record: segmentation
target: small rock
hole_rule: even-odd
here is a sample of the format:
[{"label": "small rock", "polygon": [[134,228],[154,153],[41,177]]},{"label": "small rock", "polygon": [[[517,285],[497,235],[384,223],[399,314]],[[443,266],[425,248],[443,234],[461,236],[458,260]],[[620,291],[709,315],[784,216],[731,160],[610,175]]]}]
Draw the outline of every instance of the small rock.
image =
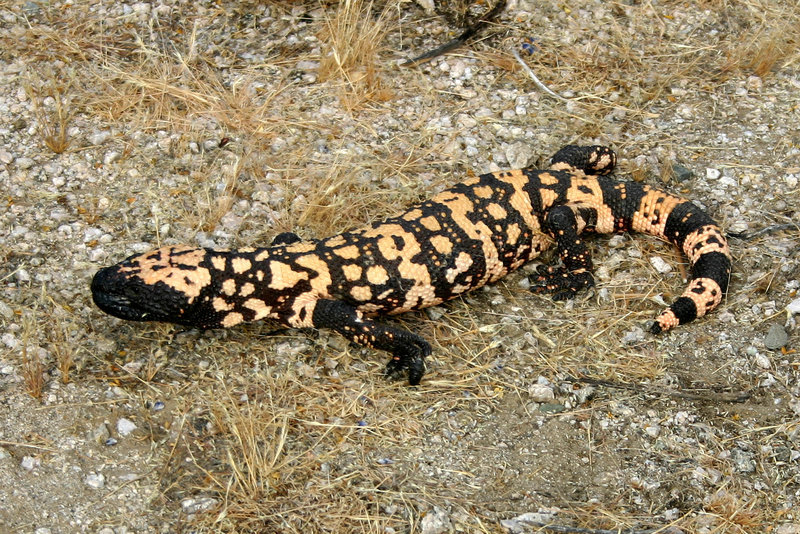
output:
[{"label": "small rock", "polygon": [[88,439],[97,443],[103,443],[110,437],[110,433],[106,424],[102,423],[93,430],[88,432]]},{"label": "small rock", "polygon": [[787,312],[792,315],[796,314],[800,314],[800,298],[794,300],[789,304],[786,307]]},{"label": "small rock", "polygon": [[528,387],[528,393],[533,401],[538,402],[548,402],[554,400],[554,392],[552,387],[546,385],[538,384],[534,384]]},{"label": "small rock", "polygon": [[750,473],[755,471],[755,462],[753,459],[753,454],[737,448],[731,451],[731,459],[733,462],[736,470],[741,473]]},{"label": "small rock", "polygon": [[104,156],[103,161],[104,165],[109,165],[114,163],[120,160],[121,155],[118,151],[112,150],[107,152]]},{"label": "small rock", "polygon": [[584,404],[593,397],[596,391],[595,387],[591,386],[586,386],[581,388],[573,393],[578,404]]},{"label": "small rock", "polygon": [[443,317],[445,311],[442,307],[434,306],[426,309],[425,311],[431,321],[437,321]]},{"label": "small rock", "polygon": [[433,510],[425,515],[421,522],[421,534],[442,534],[446,532],[450,532],[452,529],[451,521],[447,512],[436,506],[435,505]]},{"label": "small rock", "polygon": [[732,233],[736,234],[745,232],[749,229],[749,225],[747,221],[741,220],[737,220],[739,221],[735,221],[728,226],[728,230]]},{"label": "small rock", "polygon": [[534,153],[530,143],[524,142],[518,142],[510,144],[506,149],[505,154],[506,158],[511,168],[517,169],[526,167],[529,161],[534,157]]},{"label": "small rock", "polygon": [[22,468],[27,469],[25,470],[31,471],[37,467],[41,464],[41,460],[38,458],[30,456],[24,456],[20,464]]},{"label": "small rock", "polygon": [[29,17],[36,16],[39,12],[41,8],[36,2],[28,1],[23,4],[22,10],[25,15]]},{"label": "small rock", "polygon": [[542,413],[559,413],[563,412],[567,408],[563,405],[558,403],[542,403],[539,407],[539,411]]},{"label": "small rock", "polygon": [[188,498],[181,501],[181,505],[185,513],[190,514],[208,510],[215,506],[218,500],[210,497],[200,497],[198,498]]},{"label": "small rock", "polygon": [[747,78],[746,85],[748,90],[757,92],[761,90],[763,83],[762,79],[758,76],[752,75]]},{"label": "small rock", "polygon": [[16,162],[19,169],[26,170],[32,167],[35,163],[33,159],[28,157],[22,157],[18,158]]},{"label": "small rock", "polygon": [[764,339],[764,344],[768,349],[775,350],[779,349],[787,344],[789,337],[784,327],[778,324],[773,324],[770,328]]},{"label": "small rock", "polygon": [[668,273],[672,271],[672,266],[659,256],[653,256],[649,258],[651,264],[659,273],[664,274]]},{"label": "small rock", "polygon": [[710,168],[706,168],[706,178],[711,180],[715,180],[719,179],[722,173],[718,169]]},{"label": "small rock", "polygon": [[626,332],[622,340],[624,344],[629,345],[640,343],[645,340],[645,333],[643,329],[639,327],[633,327],[630,331]]},{"label": "small rock", "polygon": [[84,479],[84,483],[90,487],[94,489],[103,489],[105,482],[105,476],[101,473],[89,473]]},{"label": "small rock", "polygon": [[0,149],[0,161],[4,164],[9,164],[13,161],[14,157],[8,152],[4,150]]},{"label": "small rock", "polygon": [[672,166],[672,170],[675,177],[677,181],[682,182],[686,181],[694,177],[695,173],[690,169],[678,163],[674,163]]},{"label": "small rock", "polygon": [[99,145],[103,143],[111,136],[111,132],[107,130],[100,130],[89,135],[88,140],[91,145]]},{"label": "small rock", "polygon": [[5,346],[11,349],[15,349],[19,345],[19,341],[13,334],[9,333],[4,333],[0,338],[0,339]]},{"label": "small rock", "polygon": [[650,437],[655,438],[659,436],[661,431],[660,425],[653,423],[655,424],[648,424],[644,429],[645,433]]},{"label": "small rock", "polygon": [[759,368],[766,369],[771,369],[771,362],[769,358],[765,355],[760,353],[757,353],[754,358],[755,363]]},{"label": "small rock", "polygon": [[512,534],[522,534],[528,532],[535,532],[534,528],[544,526],[553,522],[555,518],[554,514],[546,513],[540,513],[528,512],[508,520],[501,520],[500,524]]},{"label": "small rock", "polygon": [[117,433],[121,436],[126,436],[133,432],[137,427],[133,422],[126,418],[120,418],[117,422]]}]

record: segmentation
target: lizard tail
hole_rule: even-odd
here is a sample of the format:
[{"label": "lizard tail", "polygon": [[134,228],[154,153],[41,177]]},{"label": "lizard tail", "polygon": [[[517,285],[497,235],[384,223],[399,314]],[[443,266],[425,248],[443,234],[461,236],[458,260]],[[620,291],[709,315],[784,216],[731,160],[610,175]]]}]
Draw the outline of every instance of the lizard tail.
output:
[{"label": "lizard tail", "polygon": [[650,330],[654,334],[671,329],[678,325],[687,323],[706,314],[718,306],[726,292],[731,271],[731,257],[728,244],[719,226],[700,208],[688,200],[684,200],[675,206],[667,218],[661,237],[677,245],[687,257],[691,266],[690,282],[684,293],[657,317]]}]

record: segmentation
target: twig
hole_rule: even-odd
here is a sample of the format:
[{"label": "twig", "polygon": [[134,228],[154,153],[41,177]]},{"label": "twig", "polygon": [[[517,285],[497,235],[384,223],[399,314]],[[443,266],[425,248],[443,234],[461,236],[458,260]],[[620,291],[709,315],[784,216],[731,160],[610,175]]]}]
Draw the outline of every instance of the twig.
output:
[{"label": "twig", "polygon": [[569,534],[678,534],[684,532],[676,527],[668,526],[653,529],[640,530],[636,529],[616,529],[612,530],[606,529],[596,529],[556,525],[537,521],[525,520],[519,520],[519,522],[541,529],[544,532],[553,532]]},{"label": "twig", "polygon": [[735,233],[729,232],[726,236],[733,238],[744,240],[750,240],[761,235],[789,229],[797,229],[798,227],[796,224],[789,223],[785,224],[778,224],[769,226],[753,232],[741,232]]},{"label": "twig", "polygon": [[0,440],[0,445],[4,446],[19,447],[24,447],[29,448],[51,452],[58,452],[59,449],[54,448],[34,445],[18,442],[4,440]]},{"label": "twig", "polygon": [[406,67],[423,63],[448,52],[464,44],[468,40],[477,34],[501,12],[504,8],[507,0],[499,0],[495,6],[487,13],[473,24],[466,29],[462,34],[448,42],[434,49],[401,64],[401,66]]},{"label": "twig", "polygon": [[542,82],[538,78],[530,67],[524,62],[515,48],[513,48],[512,53],[517,61],[523,68],[535,84],[543,91],[547,94],[559,100],[564,102],[568,102],[568,99],[562,97],[550,89]]},{"label": "twig", "polygon": [[721,393],[713,392],[701,394],[692,393],[681,391],[674,391],[656,387],[622,383],[605,380],[586,377],[566,377],[563,381],[574,383],[583,383],[591,385],[601,386],[638,392],[653,395],[666,396],[691,400],[705,401],[728,402],[735,403],[747,401],[752,395],[748,392],[744,391],[728,393]]}]

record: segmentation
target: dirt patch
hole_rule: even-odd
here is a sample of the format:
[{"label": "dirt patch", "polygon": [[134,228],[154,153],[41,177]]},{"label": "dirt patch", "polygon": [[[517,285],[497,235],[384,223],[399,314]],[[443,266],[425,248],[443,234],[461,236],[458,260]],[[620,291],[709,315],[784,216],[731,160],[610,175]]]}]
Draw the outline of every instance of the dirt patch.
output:
[{"label": "dirt patch", "polygon": [[[542,522],[571,528],[677,532],[800,532],[800,360],[797,355],[799,297],[800,13],[792,1],[662,2],[639,3],[512,1],[481,37],[445,56],[409,69],[399,64],[456,36],[488,6],[461,2],[446,16],[410,3],[167,2],[11,2],[0,6],[0,192],[0,477],[0,532],[71,532],[534,532]],[[731,239],[734,267],[728,298],[712,315],[656,338],[644,332],[646,323],[683,290],[683,259],[663,243],[639,235],[592,239],[597,287],[566,303],[528,293],[523,272],[437,308],[390,319],[425,337],[435,348],[420,388],[382,379],[386,355],[349,345],[332,332],[277,331],[267,323],[203,332],[164,325],[127,323],[105,316],[91,304],[88,284],[96,269],[157,246],[181,243],[213,247],[258,246],[284,230],[318,238],[376,220],[476,173],[543,162],[568,143],[611,145],[619,154],[618,178],[649,182],[694,199],[730,232],[747,234],[784,225],[748,239]],[[564,101],[541,92],[510,50],[517,49],[538,78]],[[776,348],[767,334],[777,325],[789,338]]]}]

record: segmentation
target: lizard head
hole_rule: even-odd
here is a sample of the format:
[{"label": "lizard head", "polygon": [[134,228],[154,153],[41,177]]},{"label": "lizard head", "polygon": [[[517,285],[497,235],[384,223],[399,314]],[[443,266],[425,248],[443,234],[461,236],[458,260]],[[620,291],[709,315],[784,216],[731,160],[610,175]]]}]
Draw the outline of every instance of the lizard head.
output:
[{"label": "lizard head", "polygon": [[159,321],[199,327],[211,326],[204,319],[202,298],[212,286],[211,270],[207,266],[207,250],[180,246],[170,246],[131,256],[118,264],[98,270],[91,283],[91,291],[94,302],[104,312],[122,319],[136,321]]}]

